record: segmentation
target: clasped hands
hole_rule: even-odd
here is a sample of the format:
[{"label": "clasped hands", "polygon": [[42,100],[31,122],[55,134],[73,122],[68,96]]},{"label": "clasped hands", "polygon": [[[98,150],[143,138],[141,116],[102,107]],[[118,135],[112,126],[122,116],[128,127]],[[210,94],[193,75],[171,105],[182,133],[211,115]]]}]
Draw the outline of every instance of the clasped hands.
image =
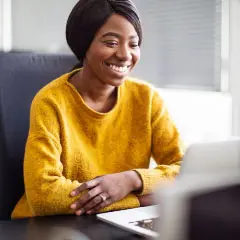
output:
[{"label": "clasped hands", "polygon": [[133,171],[122,172],[118,173],[110,174],[98,177],[84,183],[70,193],[70,197],[75,197],[82,193],[86,191],[81,197],[70,206],[75,212],[76,215],[81,215],[84,213],[89,214],[93,214],[117,201],[118,201],[126,197],[130,192],[137,191],[141,190],[142,186],[142,181],[140,177],[137,172]]}]

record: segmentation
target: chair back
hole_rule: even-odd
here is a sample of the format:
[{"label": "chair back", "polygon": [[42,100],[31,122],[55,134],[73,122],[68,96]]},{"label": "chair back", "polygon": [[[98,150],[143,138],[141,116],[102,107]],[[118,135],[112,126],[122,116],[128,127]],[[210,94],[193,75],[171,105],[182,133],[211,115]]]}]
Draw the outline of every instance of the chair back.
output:
[{"label": "chair back", "polygon": [[10,52],[8,53],[0,52],[0,219],[9,219],[12,211],[17,202],[24,192],[23,171],[23,162],[25,145],[29,128],[29,113],[32,100],[38,91],[46,84],[63,74],[70,71],[77,62],[76,58],[71,55],[41,54],[22,52]]}]

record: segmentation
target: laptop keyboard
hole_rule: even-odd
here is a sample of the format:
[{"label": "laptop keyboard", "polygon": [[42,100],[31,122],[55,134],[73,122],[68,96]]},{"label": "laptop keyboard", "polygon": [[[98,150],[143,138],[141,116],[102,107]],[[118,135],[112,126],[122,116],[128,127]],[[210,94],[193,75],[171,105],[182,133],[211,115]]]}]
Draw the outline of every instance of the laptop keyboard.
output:
[{"label": "laptop keyboard", "polygon": [[147,229],[153,231],[158,231],[159,223],[160,218],[159,217],[155,218],[154,218],[143,220],[132,222],[129,223],[135,226],[141,227],[145,229]]}]

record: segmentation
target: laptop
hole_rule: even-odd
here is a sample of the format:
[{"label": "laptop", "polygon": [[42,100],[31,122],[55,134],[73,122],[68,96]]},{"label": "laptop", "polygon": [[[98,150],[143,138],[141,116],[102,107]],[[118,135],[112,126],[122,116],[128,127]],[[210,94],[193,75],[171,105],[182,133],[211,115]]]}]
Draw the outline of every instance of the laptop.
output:
[{"label": "laptop", "polygon": [[[240,139],[236,138],[224,141],[201,143],[196,143],[189,146],[184,155],[180,173],[177,179],[185,177],[189,180],[189,177],[198,175],[201,179],[202,174],[210,175],[219,173],[226,176],[231,173],[233,169],[240,169]],[[138,208],[97,214],[97,218],[103,221],[140,235],[148,237],[152,237],[156,238],[159,237],[160,221],[165,220],[161,218],[161,204],[158,205]],[[161,187],[157,191],[161,192]],[[160,194],[156,194],[158,197]]]}]

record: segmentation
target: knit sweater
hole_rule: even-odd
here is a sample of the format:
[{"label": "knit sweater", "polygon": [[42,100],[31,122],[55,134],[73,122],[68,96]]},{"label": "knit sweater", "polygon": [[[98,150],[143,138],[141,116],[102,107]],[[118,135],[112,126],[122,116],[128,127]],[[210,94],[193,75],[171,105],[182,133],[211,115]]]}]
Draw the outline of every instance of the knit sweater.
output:
[{"label": "knit sweater", "polygon": [[[73,214],[70,205],[80,197],[69,197],[70,192],[85,182],[102,175],[130,170],[135,170],[139,173],[143,183],[143,190],[141,194],[147,194],[154,190],[155,185],[166,179],[172,179],[178,174],[183,150],[178,132],[166,108],[162,99],[154,88],[146,83],[128,78],[118,89],[118,95],[117,102],[111,111],[107,113],[99,113],[86,105],[78,91],[68,80],[71,73],[67,73],[53,81],[40,90],[32,102],[30,114],[30,128],[25,150],[24,165],[24,175],[25,193],[16,205],[12,215],[12,219],[38,216],[64,214]],[[136,195],[130,193],[127,197],[101,210],[105,211],[139,207],[139,202]],[[155,169],[148,169],[151,156],[155,159],[158,165]]]}]

